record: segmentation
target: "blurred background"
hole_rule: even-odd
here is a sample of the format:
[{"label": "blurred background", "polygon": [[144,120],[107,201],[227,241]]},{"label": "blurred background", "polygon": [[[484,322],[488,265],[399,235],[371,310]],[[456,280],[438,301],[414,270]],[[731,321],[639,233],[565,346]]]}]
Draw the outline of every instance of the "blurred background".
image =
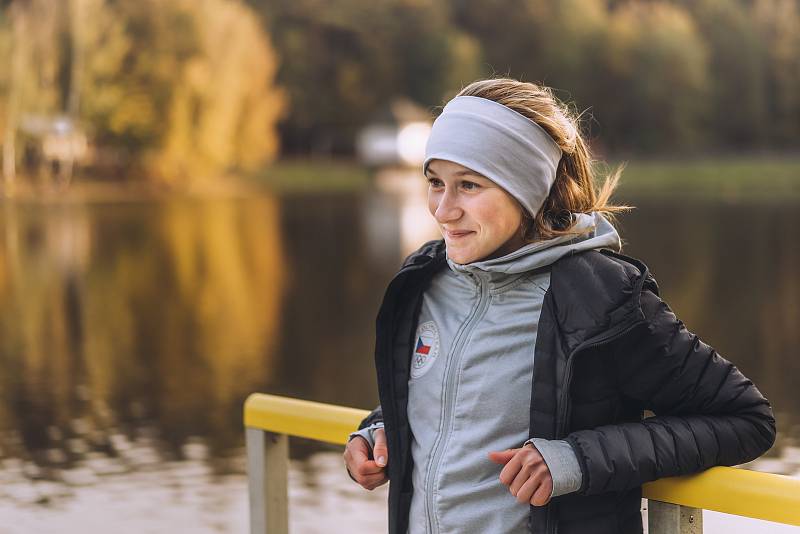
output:
[{"label": "blurred background", "polygon": [[[374,317],[384,288],[406,254],[437,234],[427,212],[420,157],[433,116],[462,86],[480,77],[507,75],[552,86],[581,115],[601,172],[627,162],[617,200],[637,207],[619,220],[627,254],[643,258],[660,282],[663,296],[687,325],[738,366],[772,402],[778,421],[778,441],[766,456],[744,467],[800,477],[800,399],[795,382],[800,364],[800,0],[380,0],[2,0],[0,9],[0,136],[2,162],[0,236],[0,533],[245,532],[248,525],[241,403],[254,390],[368,409],[377,403],[372,357]],[[369,494],[348,481],[338,449],[293,439],[290,499],[293,532],[381,532],[385,527],[385,488]],[[706,532],[796,532],[800,529],[706,513]]]}]

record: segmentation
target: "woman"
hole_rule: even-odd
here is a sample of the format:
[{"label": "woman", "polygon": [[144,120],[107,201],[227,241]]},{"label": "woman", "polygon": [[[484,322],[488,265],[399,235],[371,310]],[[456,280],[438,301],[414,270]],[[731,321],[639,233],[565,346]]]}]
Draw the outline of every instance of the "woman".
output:
[{"label": "woman", "polygon": [[605,216],[625,208],[608,203],[620,172],[607,179],[599,192],[595,192],[589,152],[573,117],[546,87],[505,78],[473,82],[449,102],[433,125],[423,169],[429,182],[429,207],[445,239],[427,244],[408,258],[387,289],[377,320],[376,363],[381,404],[352,436],[343,455],[352,478],[369,490],[389,480],[389,532],[394,534],[479,533],[640,533],[641,484],[648,481],[752,460],[772,447],[776,427],[768,400],[734,366],[688,331],[659,297],[656,283],[642,262],[618,254],[621,240]]}]

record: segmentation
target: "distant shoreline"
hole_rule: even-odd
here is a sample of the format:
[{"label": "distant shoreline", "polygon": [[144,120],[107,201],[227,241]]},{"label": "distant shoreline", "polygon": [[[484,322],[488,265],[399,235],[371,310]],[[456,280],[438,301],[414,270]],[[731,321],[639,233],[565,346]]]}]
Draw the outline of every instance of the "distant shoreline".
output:
[{"label": "distant shoreline", "polygon": [[[251,175],[233,175],[202,181],[180,188],[146,182],[117,182],[76,178],[68,189],[33,187],[20,178],[12,196],[0,196],[0,203],[10,201],[28,203],[101,202],[144,202],[177,197],[198,198],[239,198],[262,194],[289,195],[323,193],[351,193],[365,190],[372,182],[373,171],[351,159],[283,159]],[[662,158],[633,158],[624,161],[613,160],[597,165],[601,176],[621,163],[626,165],[620,181],[619,196],[636,195],[680,195],[743,199],[754,197],[766,199],[779,197],[800,198],[800,154],[767,156],[757,155],[717,155],[701,158],[688,158],[669,160]]]},{"label": "distant shoreline", "polygon": [[628,162],[620,183],[620,194],[682,194],[744,198],[749,196],[766,197],[785,196],[800,197],[800,156],[742,156],[735,155],[671,161],[650,159],[633,159]]}]

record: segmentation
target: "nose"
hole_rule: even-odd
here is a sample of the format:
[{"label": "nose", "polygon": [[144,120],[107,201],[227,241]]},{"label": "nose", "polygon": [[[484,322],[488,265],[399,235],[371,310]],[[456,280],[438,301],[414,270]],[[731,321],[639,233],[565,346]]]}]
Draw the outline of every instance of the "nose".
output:
[{"label": "nose", "polygon": [[463,211],[459,204],[457,192],[451,188],[446,187],[444,192],[439,195],[435,205],[434,216],[438,223],[445,223],[457,220],[462,216]]}]

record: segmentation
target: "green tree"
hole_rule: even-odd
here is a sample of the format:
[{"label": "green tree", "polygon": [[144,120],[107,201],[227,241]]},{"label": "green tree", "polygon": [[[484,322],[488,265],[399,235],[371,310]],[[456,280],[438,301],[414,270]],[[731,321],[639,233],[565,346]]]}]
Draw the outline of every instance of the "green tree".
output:
[{"label": "green tree", "polygon": [[206,169],[241,171],[253,171],[275,156],[279,147],[275,125],[283,110],[285,94],[272,86],[277,67],[276,57],[266,39],[257,17],[249,8],[237,2],[214,0],[182,0],[179,5],[182,12],[196,14],[193,27],[198,40],[196,52],[182,66],[179,83],[174,86],[169,109],[169,125],[163,145],[155,157],[155,165],[164,176],[202,175]]},{"label": "green tree", "polygon": [[597,83],[604,86],[603,99],[597,101],[596,116],[603,132],[603,139],[614,149],[632,148],[636,150],[657,151],[676,148],[695,149],[703,145],[705,137],[702,127],[708,110],[708,53],[693,21],[686,11],[678,6],[663,2],[628,3],[613,12],[609,24],[605,51],[604,75],[596,78]]},{"label": "green tree", "polygon": [[256,14],[238,0],[143,0],[139,2],[116,2],[112,0],[72,0],[54,5],[44,0],[10,3],[0,21],[0,46],[10,52],[12,68],[0,75],[0,108],[4,130],[4,154],[15,160],[21,156],[14,143],[22,120],[32,116],[51,118],[67,112],[88,130],[98,156],[94,162],[115,161],[109,170],[148,180],[157,180],[178,186],[231,171],[250,171],[273,159],[279,147],[275,127],[284,105],[284,93],[274,86],[277,58]]},{"label": "green tree", "polygon": [[253,12],[234,0],[149,0],[133,3],[112,4],[105,0],[89,0],[96,3],[91,9],[94,24],[87,32],[82,115],[95,129],[96,138],[101,145],[120,148],[131,153],[145,176],[155,176],[166,182],[179,182],[212,176],[221,172],[253,169],[272,158],[277,151],[275,124],[282,110],[283,94],[272,85],[277,59]]},{"label": "green tree", "polygon": [[488,2],[473,0],[452,0],[453,18],[459,26],[476,37],[483,45],[487,69],[484,74],[503,74],[544,83],[553,87],[568,88],[572,97],[587,96],[592,92],[586,77],[587,69],[594,58],[592,52],[608,21],[608,13],[603,0],[529,0],[522,2],[511,0],[492,0]]},{"label": "green tree", "polygon": [[756,0],[753,5],[752,18],[763,44],[763,52],[768,65],[766,81],[767,101],[768,138],[773,145],[796,148],[800,135],[800,4],[797,0]]},{"label": "green tree", "polygon": [[301,153],[351,152],[356,131],[369,121],[396,97],[404,96],[424,105],[439,105],[445,93],[455,85],[469,81],[477,75],[479,47],[471,38],[452,29],[446,5],[433,0],[369,2],[353,0],[331,3],[308,0],[277,0],[269,2],[250,0],[260,10],[283,59],[278,76],[279,83],[286,87],[290,101],[288,113],[281,127],[282,140],[288,152]]},{"label": "green tree", "polygon": [[705,128],[714,136],[716,145],[739,148],[757,146],[763,144],[766,132],[766,65],[759,36],[748,11],[741,3],[724,0],[691,0],[681,4],[692,16],[700,33],[708,47],[709,55],[708,67],[710,108],[709,121]]},{"label": "green tree", "polygon": [[648,150],[689,146],[701,140],[707,80],[706,47],[689,14],[678,6],[663,2],[629,2],[613,7],[603,0],[530,0],[522,2],[510,0],[452,0],[454,18],[460,27],[469,32],[482,43],[487,61],[493,73],[506,74],[554,87],[561,98],[575,103],[578,111],[588,111],[593,120],[587,125],[600,128],[602,142],[617,150],[628,148]]}]

